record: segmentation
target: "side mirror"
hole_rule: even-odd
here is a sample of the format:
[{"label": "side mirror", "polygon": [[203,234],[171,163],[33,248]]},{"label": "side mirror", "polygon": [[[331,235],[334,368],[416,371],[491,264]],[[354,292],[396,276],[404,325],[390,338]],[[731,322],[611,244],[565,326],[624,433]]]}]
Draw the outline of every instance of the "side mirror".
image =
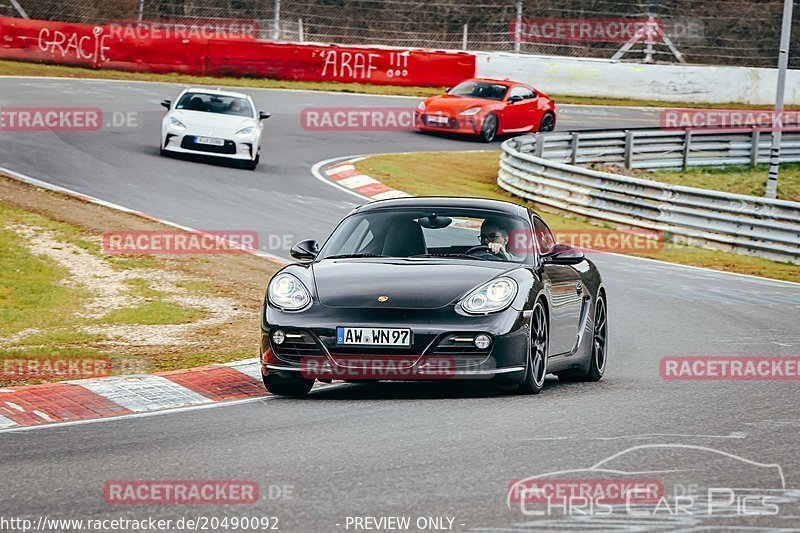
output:
[{"label": "side mirror", "polygon": [[452,88],[453,87],[445,87],[445,93],[449,93]]},{"label": "side mirror", "polygon": [[543,264],[568,265],[574,265],[580,263],[585,259],[585,255],[582,250],[565,243],[556,243],[542,258]]},{"label": "side mirror", "polygon": [[509,97],[508,102],[512,104],[523,100],[523,97],[519,95],[514,95]]},{"label": "side mirror", "polygon": [[261,111],[260,113],[259,111],[259,120],[264,120],[270,118],[271,114],[272,113],[269,113]]},{"label": "side mirror", "polygon": [[172,104],[171,100],[164,100],[161,102],[161,106],[167,109],[170,109]]},{"label": "side mirror", "polygon": [[294,258],[300,261],[313,261],[319,253],[318,241],[311,239],[296,243],[290,250],[290,255]]}]

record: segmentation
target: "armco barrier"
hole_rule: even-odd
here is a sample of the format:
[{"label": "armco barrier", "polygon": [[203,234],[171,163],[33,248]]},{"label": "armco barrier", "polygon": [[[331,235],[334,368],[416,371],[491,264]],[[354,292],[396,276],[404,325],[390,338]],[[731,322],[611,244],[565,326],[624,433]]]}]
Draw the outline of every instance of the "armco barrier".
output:
[{"label": "armco barrier", "polygon": [[[800,265],[800,203],[762,198],[668,184],[598,171],[564,163],[565,154],[538,148],[547,146],[548,140],[537,144],[537,139],[565,136],[559,133],[513,138],[503,143],[498,178],[498,185],[515,195],[558,209],[622,225],[668,232],[680,240],[717,249],[727,249]],[[578,162],[605,158],[596,153],[592,156],[578,156]],[[612,138],[623,132],[605,132],[607,137]],[[588,153],[595,147],[584,145]],[[724,164],[726,160],[720,159],[715,164]]]},{"label": "armco barrier", "polygon": [[301,44],[279,43],[246,39],[214,40],[195,36],[184,38],[173,36],[161,38],[135,36],[128,32],[115,31],[114,25],[87,25],[0,17],[0,59],[64,64],[93,68],[103,68],[161,73],[172,72],[202,75],[252,76],[305,81],[329,81],[416,86],[434,86],[453,85],[475,74],[475,58],[470,53],[378,47],[346,47],[308,43]]}]

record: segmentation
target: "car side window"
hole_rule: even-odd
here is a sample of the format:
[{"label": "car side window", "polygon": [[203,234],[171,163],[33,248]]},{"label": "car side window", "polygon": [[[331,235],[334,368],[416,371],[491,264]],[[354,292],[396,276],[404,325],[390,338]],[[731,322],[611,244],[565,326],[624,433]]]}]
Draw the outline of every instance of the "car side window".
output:
[{"label": "car side window", "polygon": [[556,243],[551,231],[543,221],[537,217],[533,217],[532,220],[534,232],[534,239],[537,245],[540,254],[543,255],[547,253]]},{"label": "car side window", "polygon": [[520,96],[523,100],[527,99],[531,99],[535,98],[535,93],[530,89],[526,87],[518,86],[512,89],[509,95],[509,99],[514,96]]}]

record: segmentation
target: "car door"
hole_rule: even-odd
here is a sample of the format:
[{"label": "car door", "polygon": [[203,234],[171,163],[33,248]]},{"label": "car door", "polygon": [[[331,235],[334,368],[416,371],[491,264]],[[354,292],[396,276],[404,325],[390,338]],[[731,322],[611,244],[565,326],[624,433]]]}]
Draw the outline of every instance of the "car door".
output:
[{"label": "car door", "polygon": [[560,355],[571,351],[577,338],[582,309],[584,290],[582,286],[580,273],[573,265],[561,265],[549,263],[541,259],[556,242],[549,228],[539,217],[534,215],[532,221],[534,232],[534,238],[540,258],[543,282],[548,293],[548,297],[550,316],[550,356]]},{"label": "car door", "polygon": [[535,119],[536,111],[536,94],[530,89],[523,86],[517,86],[512,88],[506,98],[506,104],[504,112],[502,125],[503,131],[529,129]]}]

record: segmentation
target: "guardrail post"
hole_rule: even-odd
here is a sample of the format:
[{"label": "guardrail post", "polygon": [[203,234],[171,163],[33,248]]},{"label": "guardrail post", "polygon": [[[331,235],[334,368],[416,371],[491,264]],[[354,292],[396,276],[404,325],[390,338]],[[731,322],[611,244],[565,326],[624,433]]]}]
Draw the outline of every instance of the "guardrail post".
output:
[{"label": "guardrail post", "polygon": [[751,167],[755,168],[758,163],[759,148],[760,140],[760,132],[755,125],[753,128],[751,139]]},{"label": "guardrail post", "polygon": [[630,169],[632,168],[633,157],[634,139],[634,132],[630,130],[625,130],[625,147],[624,162],[625,168]]},{"label": "guardrail post", "polygon": [[535,141],[534,150],[534,156],[541,158],[543,156],[544,142],[545,144],[544,136],[538,133],[534,134],[534,143]]},{"label": "guardrail post", "polygon": [[579,133],[573,132],[572,136],[571,147],[571,164],[576,164],[577,160],[578,149],[579,143]]},{"label": "guardrail post", "polygon": [[691,148],[692,134],[691,130],[686,129],[685,133],[685,137],[683,146],[682,163],[682,170],[686,171],[688,167],[689,156]]}]

